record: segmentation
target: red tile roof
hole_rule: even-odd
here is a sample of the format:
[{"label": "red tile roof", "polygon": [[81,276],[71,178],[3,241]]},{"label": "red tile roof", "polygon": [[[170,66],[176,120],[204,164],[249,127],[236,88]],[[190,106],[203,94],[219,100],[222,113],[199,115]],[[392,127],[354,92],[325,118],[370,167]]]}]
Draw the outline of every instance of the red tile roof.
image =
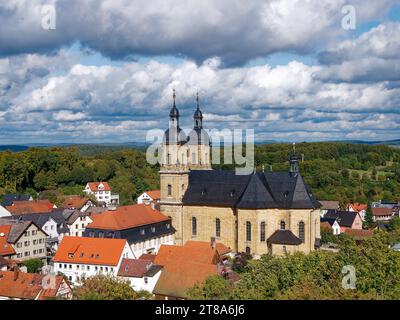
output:
[{"label": "red tile roof", "polygon": [[82,207],[86,205],[86,204],[89,200],[89,198],[80,196],[71,196],[67,198],[66,198],[60,207],[63,208],[81,209]]},{"label": "red tile roof", "polygon": [[55,289],[43,289],[42,282],[44,275],[36,274],[26,273],[19,271],[0,271],[0,296],[22,299],[43,299],[55,297],[58,291],[60,285],[63,279],[61,276],[56,276],[56,284]]},{"label": "red tile roof", "polygon": [[[109,186],[108,182],[89,182],[88,184],[91,191],[111,191],[111,187]],[[104,188],[102,189],[98,189],[98,188],[100,184],[103,184]]]},{"label": "red tile roof", "polygon": [[159,200],[161,195],[160,190],[148,190],[150,191],[145,191],[146,194],[150,196],[153,200]]},{"label": "red tile roof", "polygon": [[117,207],[116,210],[108,211],[101,214],[96,215],[92,216],[93,222],[88,225],[87,228],[94,228],[106,230],[122,230],[145,225],[156,223],[169,220],[170,218],[160,213],[158,210],[152,209],[150,205],[140,204],[134,204],[136,205],[123,206]]},{"label": "red tile roof", "polygon": [[[187,241],[185,245],[185,247],[192,248],[203,248],[209,250],[211,249],[211,245],[209,242],[197,241]],[[216,249],[218,253],[221,256],[230,253],[232,250],[228,247],[223,244],[224,243],[217,242],[216,245]]]},{"label": "red tile roof", "polygon": [[142,260],[147,260],[153,262],[154,262],[154,261],[156,257],[156,255],[154,254],[143,254],[138,258]]},{"label": "red tile roof", "polygon": [[354,204],[350,204],[349,207],[353,208],[354,211],[359,212],[365,210],[367,210],[367,204],[355,203]]},{"label": "red tile roof", "polygon": [[7,242],[8,236],[11,230],[12,226],[10,225],[3,225],[1,226],[0,227],[0,256],[7,256],[15,254],[15,251],[11,244],[10,244]]},{"label": "red tile roof", "polygon": [[127,243],[125,239],[97,238],[76,237],[64,236],[53,259],[54,262],[73,263],[116,266],[121,258],[126,243]]},{"label": "red tile roof", "polygon": [[55,205],[50,202],[51,201],[45,199],[45,200],[22,201],[18,201],[13,203],[13,205],[9,206],[6,207],[7,210],[14,215],[18,215],[34,213],[47,213],[52,211]]},{"label": "red tile roof", "polygon": [[391,216],[392,214],[392,209],[390,208],[383,207],[379,207],[377,208],[372,208],[372,212],[373,216]]}]

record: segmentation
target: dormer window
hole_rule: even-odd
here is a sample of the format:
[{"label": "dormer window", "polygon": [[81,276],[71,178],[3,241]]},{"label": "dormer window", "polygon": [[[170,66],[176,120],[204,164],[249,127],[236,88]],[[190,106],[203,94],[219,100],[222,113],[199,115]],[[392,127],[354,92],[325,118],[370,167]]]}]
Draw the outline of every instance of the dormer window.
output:
[{"label": "dormer window", "polygon": [[283,195],[284,195],[284,198],[287,198],[289,195],[289,191],[285,191]]},{"label": "dormer window", "polygon": [[201,195],[204,196],[207,194],[207,190],[205,189],[204,188],[201,192]]},{"label": "dormer window", "polygon": [[155,227],[152,227],[151,229],[152,233],[155,233]]},{"label": "dormer window", "polygon": [[235,190],[231,190],[229,194],[230,194],[230,197],[233,197],[235,193]]},{"label": "dormer window", "polygon": [[75,255],[74,254],[74,253],[70,253],[69,252],[68,257],[72,259],[72,257],[73,259]]}]

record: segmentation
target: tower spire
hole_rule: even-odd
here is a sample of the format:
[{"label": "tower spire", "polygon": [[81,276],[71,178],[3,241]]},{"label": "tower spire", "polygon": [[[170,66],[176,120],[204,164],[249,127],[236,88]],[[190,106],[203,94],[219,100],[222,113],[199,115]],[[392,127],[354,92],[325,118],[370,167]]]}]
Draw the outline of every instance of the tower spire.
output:
[{"label": "tower spire", "polygon": [[290,173],[295,174],[299,172],[299,168],[298,159],[296,153],[295,143],[293,143],[293,152],[290,158]]},{"label": "tower spire", "polygon": [[203,118],[202,113],[200,109],[199,100],[199,94],[197,90],[196,97],[196,110],[194,114],[194,128],[197,129],[202,129],[202,120]]},{"label": "tower spire", "polygon": [[179,125],[179,112],[176,106],[176,92],[174,87],[173,92],[173,105],[170,111],[170,126],[173,127],[178,127]]}]

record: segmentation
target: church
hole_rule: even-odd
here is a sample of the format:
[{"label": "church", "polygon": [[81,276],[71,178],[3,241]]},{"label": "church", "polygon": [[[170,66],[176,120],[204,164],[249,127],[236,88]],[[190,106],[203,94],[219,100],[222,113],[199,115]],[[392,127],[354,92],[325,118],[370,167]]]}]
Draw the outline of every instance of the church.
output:
[{"label": "church", "polygon": [[286,253],[302,252],[307,253],[318,247],[320,239],[320,222],[319,209],[320,205],[301,176],[297,157],[294,152],[290,157],[287,172],[254,172],[249,175],[237,175],[235,171],[213,170],[211,166],[211,145],[209,136],[203,128],[203,117],[200,107],[198,94],[196,99],[197,105],[194,114],[194,125],[188,137],[179,125],[179,111],[176,105],[175,90],[173,96],[173,103],[169,116],[169,127],[164,134],[162,150],[162,160],[160,166],[160,209],[162,213],[172,218],[172,224],[176,230],[175,243],[181,246],[188,241],[208,241],[212,239],[227,245],[235,252],[244,252],[258,256],[265,254],[282,255]]}]

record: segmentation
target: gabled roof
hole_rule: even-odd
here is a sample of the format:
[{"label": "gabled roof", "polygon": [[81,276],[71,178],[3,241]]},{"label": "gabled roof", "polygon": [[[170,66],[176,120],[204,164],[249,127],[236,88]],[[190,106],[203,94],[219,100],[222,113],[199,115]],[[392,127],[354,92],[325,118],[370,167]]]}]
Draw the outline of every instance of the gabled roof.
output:
[{"label": "gabled roof", "polygon": [[365,210],[367,210],[368,206],[367,204],[356,203],[352,203],[350,204],[349,205],[349,210],[351,207],[354,211],[359,212]]},{"label": "gabled roof", "polygon": [[77,209],[79,210],[83,207],[90,201],[89,198],[80,196],[71,196],[67,198],[66,198],[60,207],[62,208],[66,208]]},{"label": "gabled roof", "polygon": [[160,190],[151,190],[143,192],[145,193],[149,196],[154,200],[160,199],[161,195],[161,194]]},{"label": "gabled roof", "polygon": [[101,213],[103,214],[93,215],[92,218],[93,222],[88,225],[87,228],[95,229],[110,230],[123,230],[132,228],[156,223],[164,221],[170,220],[170,218],[162,214],[158,210],[152,209],[151,205],[139,204],[124,206],[119,206],[114,210]]},{"label": "gabled roof", "polygon": [[328,219],[335,219],[341,227],[344,227],[351,228],[357,216],[359,216],[358,212],[347,211],[329,210],[328,211],[323,218]]},{"label": "gabled roof", "polygon": [[11,225],[4,225],[0,226],[0,257],[5,256],[7,256],[15,254],[15,251],[11,244],[8,243],[8,237],[11,231]]},{"label": "gabled roof", "polygon": [[3,200],[1,204],[4,207],[12,205],[14,201],[29,201],[31,198],[31,196],[27,194],[6,194],[4,195],[3,196]]},{"label": "gabled roof", "polygon": [[162,266],[153,264],[151,261],[142,259],[123,259],[122,261],[117,275],[123,277],[132,277],[141,278],[146,276],[151,277],[158,273],[163,267]]},{"label": "gabled roof", "polygon": [[277,230],[268,238],[267,242],[271,244],[294,245],[299,245],[303,242],[289,230]]},{"label": "gabled roof", "polygon": [[299,173],[279,172],[260,172],[249,175],[236,175],[236,171],[214,170],[194,170],[189,173],[189,186],[183,198],[183,203],[187,205],[209,205],[235,207],[243,209],[277,208],[312,209],[320,208],[320,203],[316,200]]},{"label": "gabled roof", "polygon": [[49,200],[35,200],[31,201],[20,201],[14,202],[11,206],[7,206],[6,209],[13,215],[20,215],[25,214],[45,212],[49,212],[53,210],[54,206]]},{"label": "gabled roof", "polygon": [[34,225],[41,231],[46,235],[47,235],[42,229],[33,222],[31,221],[16,220],[8,219],[0,219],[0,226],[4,226],[7,225],[11,226],[11,228],[8,236],[7,241],[12,244],[18,241],[18,240],[23,234],[27,228],[33,224]]},{"label": "gabled roof", "polygon": [[[88,182],[89,187],[91,191],[111,191],[111,188],[108,182]],[[101,185],[101,183],[104,187],[103,189],[99,189],[99,185]]]},{"label": "gabled roof", "polygon": [[42,286],[42,282],[45,275],[38,274],[26,273],[19,271],[0,271],[0,296],[12,298],[33,300],[34,299],[43,299],[47,298],[56,297],[59,287],[63,279],[61,276],[56,276],[55,289],[44,289]]},{"label": "gabled roof", "polygon": [[173,268],[164,268],[159,278],[153,291],[154,294],[167,296],[181,298],[188,298],[187,291],[195,285],[203,282],[210,276],[219,274],[217,265],[193,262],[191,261],[182,261],[181,263],[175,264]]},{"label": "gabled roof", "polygon": [[116,266],[121,258],[124,248],[127,243],[124,239],[94,238],[64,236],[53,259],[54,262],[77,263],[85,264],[102,265]]}]

